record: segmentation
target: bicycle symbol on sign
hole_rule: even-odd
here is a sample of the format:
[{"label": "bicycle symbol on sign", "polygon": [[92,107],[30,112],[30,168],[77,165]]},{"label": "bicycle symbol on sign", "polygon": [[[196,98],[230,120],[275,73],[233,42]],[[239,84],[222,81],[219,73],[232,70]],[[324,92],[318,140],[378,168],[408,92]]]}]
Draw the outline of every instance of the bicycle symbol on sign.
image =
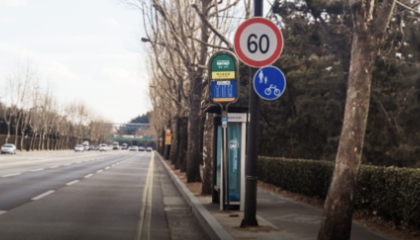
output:
[{"label": "bicycle symbol on sign", "polygon": [[278,87],[272,84],[270,84],[270,86],[264,90],[264,93],[267,95],[271,95],[272,92],[272,90],[275,96],[279,96],[281,95],[281,91],[277,88]]}]

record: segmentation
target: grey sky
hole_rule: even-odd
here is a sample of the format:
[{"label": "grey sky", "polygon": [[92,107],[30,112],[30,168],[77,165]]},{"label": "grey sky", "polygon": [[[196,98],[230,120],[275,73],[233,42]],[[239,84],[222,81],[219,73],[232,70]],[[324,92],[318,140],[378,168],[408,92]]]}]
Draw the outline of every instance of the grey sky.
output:
[{"label": "grey sky", "polygon": [[152,108],[147,94],[148,84],[148,78],[141,43],[138,39],[142,36],[141,23],[141,17],[138,11],[128,9],[120,4],[118,0],[0,0],[0,87],[3,87],[5,75],[16,67],[18,62],[26,62],[30,60],[37,68],[42,84],[50,83],[57,99],[62,103],[82,101],[97,113],[113,122],[126,122],[140,114],[144,113]]}]

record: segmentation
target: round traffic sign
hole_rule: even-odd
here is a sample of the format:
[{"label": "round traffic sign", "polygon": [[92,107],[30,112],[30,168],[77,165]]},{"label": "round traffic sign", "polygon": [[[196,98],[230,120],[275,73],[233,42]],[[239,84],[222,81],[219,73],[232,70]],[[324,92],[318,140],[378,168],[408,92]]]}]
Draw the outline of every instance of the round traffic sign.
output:
[{"label": "round traffic sign", "polygon": [[260,17],[254,17],[243,22],[238,28],[234,37],[234,47],[236,54],[241,61],[247,65],[254,67],[260,67],[272,64],[281,54],[283,46],[283,37],[280,30],[271,20]]},{"label": "round traffic sign", "polygon": [[274,100],[280,97],[284,92],[286,88],[286,80],[284,75],[281,70],[276,67],[272,66],[266,66],[259,69],[255,74],[253,80],[253,86],[255,91],[257,95],[266,100]]}]

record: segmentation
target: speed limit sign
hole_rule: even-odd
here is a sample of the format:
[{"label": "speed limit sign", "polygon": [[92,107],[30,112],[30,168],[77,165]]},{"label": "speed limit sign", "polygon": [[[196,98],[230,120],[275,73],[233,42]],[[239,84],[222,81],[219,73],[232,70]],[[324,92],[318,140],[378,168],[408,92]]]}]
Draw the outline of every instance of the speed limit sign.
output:
[{"label": "speed limit sign", "polygon": [[260,67],[272,64],[281,54],[283,46],[283,37],[279,29],[271,20],[260,17],[254,17],[243,22],[236,31],[234,38],[234,47],[237,57],[244,63],[252,67]]}]

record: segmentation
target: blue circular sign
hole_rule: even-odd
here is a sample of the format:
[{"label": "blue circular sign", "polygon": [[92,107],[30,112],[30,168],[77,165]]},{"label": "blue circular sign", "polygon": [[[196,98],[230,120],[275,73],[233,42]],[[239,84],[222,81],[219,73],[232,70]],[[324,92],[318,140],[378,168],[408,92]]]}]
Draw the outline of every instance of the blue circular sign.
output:
[{"label": "blue circular sign", "polygon": [[281,70],[276,67],[272,66],[266,66],[259,69],[255,74],[253,80],[253,85],[254,89],[258,96],[259,96],[263,99],[268,100],[274,100],[280,97],[284,92],[286,88],[286,80],[284,75]]}]

